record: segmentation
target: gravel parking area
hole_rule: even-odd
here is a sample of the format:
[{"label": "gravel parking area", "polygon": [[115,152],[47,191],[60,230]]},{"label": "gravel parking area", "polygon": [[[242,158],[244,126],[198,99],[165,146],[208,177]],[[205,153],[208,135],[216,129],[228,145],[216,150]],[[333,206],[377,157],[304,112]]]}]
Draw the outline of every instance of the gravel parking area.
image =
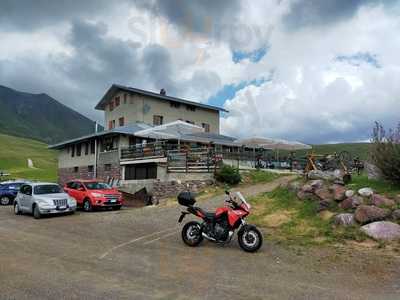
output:
[{"label": "gravel parking area", "polygon": [[[206,242],[197,248],[186,247],[180,239],[180,227],[177,223],[180,211],[179,206],[167,206],[89,213],[79,212],[71,216],[45,218],[38,221],[27,215],[15,216],[12,212],[12,207],[0,207],[0,299],[400,299],[400,259],[393,256],[387,256],[371,251],[351,252],[334,248],[291,248],[269,243],[265,232],[266,243],[258,253],[251,254],[241,251],[235,239],[230,245],[223,247]],[[257,192],[270,190],[280,182],[257,187]],[[208,201],[207,206],[212,207],[222,203],[221,196]],[[244,194],[254,193],[254,189],[249,188]]]}]

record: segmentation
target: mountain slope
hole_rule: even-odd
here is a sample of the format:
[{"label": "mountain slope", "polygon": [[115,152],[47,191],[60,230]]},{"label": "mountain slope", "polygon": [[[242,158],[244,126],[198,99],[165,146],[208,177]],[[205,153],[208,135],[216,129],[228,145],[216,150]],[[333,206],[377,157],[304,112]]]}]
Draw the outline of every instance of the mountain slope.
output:
[{"label": "mountain slope", "polygon": [[[11,175],[1,179],[15,179],[19,178],[46,181],[56,182],[57,178],[57,151],[48,149],[46,144],[33,140],[0,134],[0,170]],[[33,163],[33,168],[28,168],[28,159],[31,159]]]},{"label": "mountain slope", "polygon": [[72,138],[91,133],[94,131],[94,122],[84,116],[60,103],[46,94],[32,94],[17,91],[0,85],[0,132],[7,134],[35,139],[45,142],[49,144]]}]

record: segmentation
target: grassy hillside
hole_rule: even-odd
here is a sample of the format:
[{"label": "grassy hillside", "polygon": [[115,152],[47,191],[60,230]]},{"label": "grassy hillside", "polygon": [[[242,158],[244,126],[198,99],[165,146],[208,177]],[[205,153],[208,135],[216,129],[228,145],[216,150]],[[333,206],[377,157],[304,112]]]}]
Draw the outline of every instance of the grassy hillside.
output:
[{"label": "grassy hillside", "polygon": [[[313,149],[314,153],[323,155],[324,154],[332,154],[336,152],[339,153],[342,151],[346,151],[352,154],[353,157],[358,156],[360,157],[360,159],[364,160],[368,158],[369,148],[371,144],[367,143],[339,143],[337,144],[329,144],[317,145],[313,145]],[[305,155],[310,151],[298,151],[296,154],[300,157]]]},{"label": "grassy hillside", "polygon": [[39,140],[50,144],[69,139],[92,133],[94,130],[94,122],[79,113],[60,103],[46,94],[32,94],[17,91],[0,85],[0,133]]},{"label": "grassy hillside", "polygon": [[[9,178],[13,179],[20,178],[45,181],[57,181],[57,155],[56,151],[47,149],[47,145],[43,143],[28,139],[15,137],[6,135],[0,134],[0,170],[10,174]],[[29,157],[33,162],[35,169],[29,169],[27,161]],[[6,177],[1,178],[6,180]]]}]

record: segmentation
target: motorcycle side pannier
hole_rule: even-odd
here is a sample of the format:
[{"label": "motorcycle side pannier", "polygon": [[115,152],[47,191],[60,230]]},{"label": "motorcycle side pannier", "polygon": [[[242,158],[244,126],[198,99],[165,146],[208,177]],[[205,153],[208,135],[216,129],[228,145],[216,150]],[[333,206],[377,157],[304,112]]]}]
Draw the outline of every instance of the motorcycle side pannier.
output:
[{"label": "motorcycle side pannier", "polygon": [[179,194],[177,198],[179,204],[185,206],[191,206],[195,204],[196,202],[195,198],[195,194],[190,192],[183,192],[179,193]]}]

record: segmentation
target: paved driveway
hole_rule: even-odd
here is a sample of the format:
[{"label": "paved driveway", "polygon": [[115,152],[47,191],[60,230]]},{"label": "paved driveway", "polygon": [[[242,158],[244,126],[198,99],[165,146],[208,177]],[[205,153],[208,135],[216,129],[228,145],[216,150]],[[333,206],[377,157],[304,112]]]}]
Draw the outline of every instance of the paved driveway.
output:
[{"label": "paved driveway", "polygon": [[[384,257],[366,252],[354,253],[339,253],[337,249],[328,248],[308,249],[292,249],[267,242],[259,253],[251,254],[241,251],[236,241],[224,247],[205,242],[199,248],[189,248],[182,243],[177,222],[180,210],[178,206],[138,208],[114,212],[78,213],[72,216],[56,217],[35,220],[29,216],[13,216],[11,207],[0,207],[0,299],[400,299],[399,272],[399,259],[391,257]],[[244,190],[245,195],[271,189],[279,183],[263,185]],[[214,206],[221,203],[221,196],[206,202],[207,206]]]}]

